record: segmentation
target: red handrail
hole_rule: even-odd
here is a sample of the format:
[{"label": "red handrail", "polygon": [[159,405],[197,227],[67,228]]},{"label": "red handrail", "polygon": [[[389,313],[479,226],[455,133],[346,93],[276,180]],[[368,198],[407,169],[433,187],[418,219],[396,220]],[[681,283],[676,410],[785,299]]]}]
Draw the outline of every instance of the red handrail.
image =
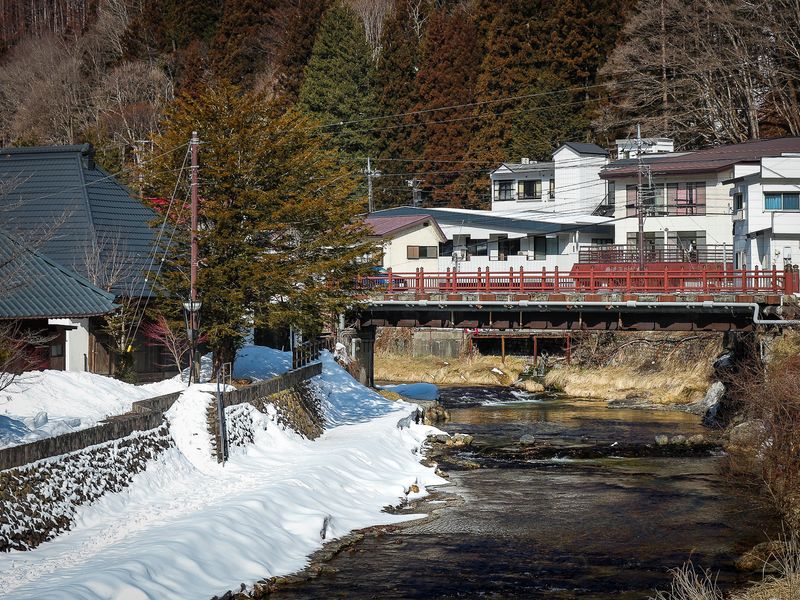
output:
[{"label": "red handrail", "polygon": [[752,269],[710,271],[662,270],[654,271],[564,272],[556,268],[552,271],[526,271],[522,269],[491,273],[490,268],[480,269],[474,272],[425,272],[421,268],[410,274],[387,270],[387,273],[359,278],[358,288],[365,291],[381,291],[387,294],[399,294],[412,292],[418,295],[427,293],[512,292],[526,293],[541,292],[566,293],[575,292],[666,293],[683,292],[706,293],[780,293],[789,295],[800,291],[800,272],[790,269],[785,271]]}]

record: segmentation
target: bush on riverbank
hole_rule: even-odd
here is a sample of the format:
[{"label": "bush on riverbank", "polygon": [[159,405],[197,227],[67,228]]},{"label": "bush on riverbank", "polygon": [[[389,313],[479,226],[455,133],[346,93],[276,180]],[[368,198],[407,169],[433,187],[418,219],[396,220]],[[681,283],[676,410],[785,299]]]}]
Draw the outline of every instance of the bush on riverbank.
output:
[{"label": "bush on riverbank", "polygon": [[782,515],[795,530],[800,530],[800,331],[787,331],[772,344],[770,355],[766,365],[757,364],[743,371],[736,390],[743,407],[742,414],[747,421],[732,428],[731,435],[748,423],[755,423],[759,426],[749,428],[756,435],[748,447],[734,449],[731,464],[733,470],[749,470],[764,483],[769,495]]}]

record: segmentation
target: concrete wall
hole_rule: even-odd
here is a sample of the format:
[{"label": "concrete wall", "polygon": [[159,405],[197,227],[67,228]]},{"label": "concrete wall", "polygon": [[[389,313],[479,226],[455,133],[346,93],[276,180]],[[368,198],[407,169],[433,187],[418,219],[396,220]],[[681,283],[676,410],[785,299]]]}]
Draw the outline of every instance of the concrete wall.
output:
[{"label": "concrete wall", "polygon": [[89,319],[56,318],[47,320],[49,324],[58,325],[64,325],[73,328],[66,331],[65,352],[65,370],[75,372],[86,371],[88,363],[90,351],[89,344]]},{"label": "concrete wall", "polygon": [[465,339],[463,331],[459,330],[437,330],[430,329],[414,331],[412,335],[412,356],[427,356],[431,355],[441,358],[455,358],[460,357]]}]

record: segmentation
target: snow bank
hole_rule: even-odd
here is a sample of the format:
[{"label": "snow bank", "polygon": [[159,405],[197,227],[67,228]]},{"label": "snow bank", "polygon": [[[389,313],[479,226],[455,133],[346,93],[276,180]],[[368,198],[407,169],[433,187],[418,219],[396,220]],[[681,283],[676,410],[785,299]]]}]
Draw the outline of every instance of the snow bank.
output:
[{"label": "snow bank", "polygon": [[328,541],[353,529],[415,517],[383,514],[381,507],[399,503],[413,482],[425,493],[425,486],[445,482],[419,463],[420,446],[432,428],[415,424],[400,430],[396,425],[413,407],[403,402],[391,402],[354,382],[327,353],[323,358],[323,374],[311,382],[324,399],[329,416],[329,428],[313,442],[277,425],[274,414],[252,413],[256,421],[254,444],[234,451],[229,462],[222,467],[209,459],[210,436],[205,430],[205,408],[211,400],[210,387],[199,385],[184,393],[168,414],[177,446],[165,452],[123,492],[106,495],[93,505],[79,509],[75,529],[30,552],[0,555],[0,595],[16,598],[123,599],[165,598],[204,599],[267,577],[294,572],[306,564],[307,556],[322,545],[322,529]]},{"label": "snow bank", "polygon": [[437,400],[439,396],[439,391],[436,385],[428,383],[415,383],[413,384],[400,384],[383,386],[382,389],[393,391],[405,397],[417,400],[430,401]]},{"label": "snow bank", "polygon": [[233,378],[242,379],[265,380],[288,371],[292,368],[292,352],[286,352],[263,346],[246,346],[238,351],[233,369]]},{"label": "snow bank", "polygon": [[186,387],[178,377],[160,382],[139,386],[130,384],[105,376],[84,372],[70,372],[47,370],[39,372],[29,372],[21,375],[5,390],[0,391],[0,418],[0,442],[0,447],[30,442],[39,439],[90,427],[108,416],[128,412],[133,402],[151,397],[178,391]]}]

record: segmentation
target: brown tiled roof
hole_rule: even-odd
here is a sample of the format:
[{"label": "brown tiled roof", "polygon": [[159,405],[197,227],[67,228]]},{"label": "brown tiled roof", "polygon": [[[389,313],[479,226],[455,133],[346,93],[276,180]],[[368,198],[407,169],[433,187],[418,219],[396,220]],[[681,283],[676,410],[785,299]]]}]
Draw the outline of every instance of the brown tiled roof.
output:
[{"label": "brown tiled roof", "polygon": [[386,236],[416,224],[427,220],[436,224],[434,219],[429,215],[425,214],[423,215],[403,216],[381,217],[369,216],[365,221],[375,236]]},{"label": "brown tiled roof", "polygon": [[[674,156],[660,157],[656,160],[646,160],[653,175],[665,175],[689,173],[718,172],[730,168],[735,164],[743,162],[756,162],[766,156],[777,156],[787,152],[800,152],[800,136],[765,140],[760,140],[711,148]],[[603,179],[611,179],[636,176],[639,168],[635,162],[626,159],[623,164],[611,163],[600,173]]]}]

